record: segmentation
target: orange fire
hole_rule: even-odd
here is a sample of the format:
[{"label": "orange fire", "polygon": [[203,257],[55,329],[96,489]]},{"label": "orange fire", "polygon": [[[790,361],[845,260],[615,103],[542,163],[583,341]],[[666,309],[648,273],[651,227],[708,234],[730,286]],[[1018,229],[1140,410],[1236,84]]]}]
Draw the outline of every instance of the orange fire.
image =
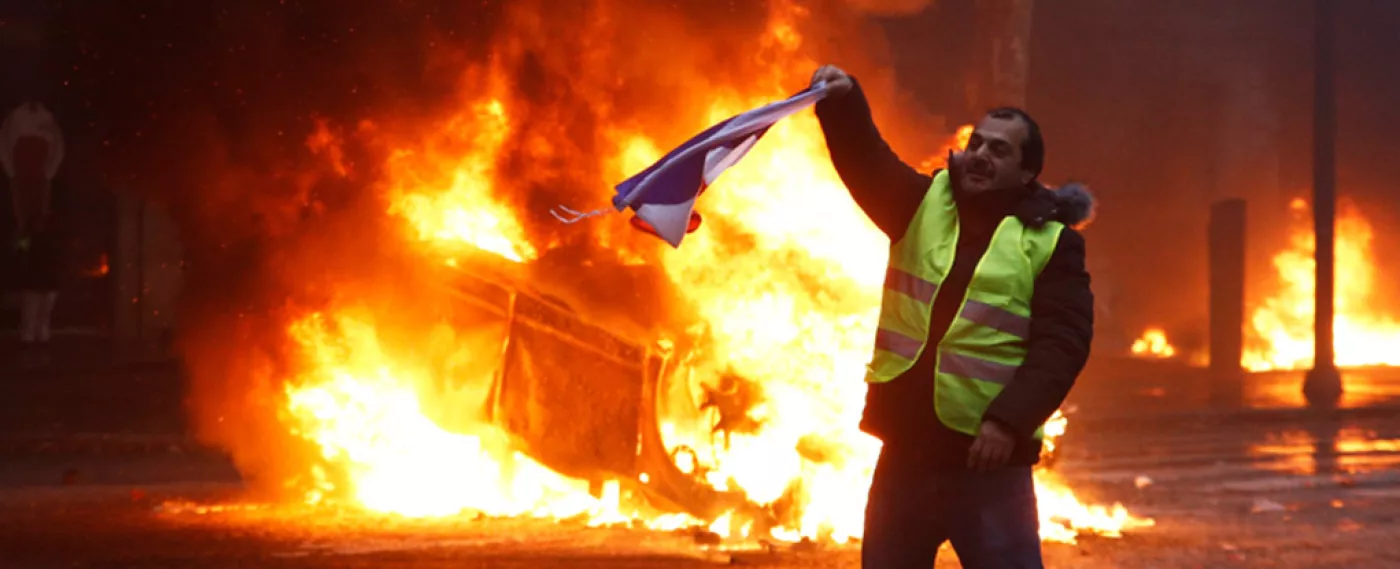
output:
[{"label": "orange fire", "polygon": [[[1289,246],[1275,255],[1273,261],[1279,283],[1278,292],[1260,302],[1250,317],[1251,345],[1242,358],[1242,365],[1248,370],[1305,369],[1312,367],[1314,355],[1314,317],[1315,241],[1311,226],[1310,204],[1301,198],[1291,202],[1290,209],[1293,216]],[[1400,322],[1378,310],[1376,265],[1371,248],[1373,233],[1370,223],[1354,206],[1344,204],[1339,210],[1336,225],[1336,262],[1334,338],[1336,362],[1339,366],[1400,365],[1400,354],[1392,348],[1400,344]]]},{"label": "orange fire", "polygon": [[[967,146],[975,129],[975,125],[968,124],[962,126],[957,129],[947,149],[963,149]],[[925,159],[919,166],[921,171],[931,171],[944,166],[947,158],[945,149],[943,153]]]},{"label": "orange fire", "polygon": [[581,518],[595,524],[640,521],[655,529],[669,529],[697,521],[682,515],[646,515],[634,510],[625,515],[618,484],[610,482],[597,497],[591,494],[588,482],[566,477],[513,449],[508,434],[488,423],[474,420],[466,430],[448,431],[431,418],[419,394],[431,383],[430,370],[416,368],[386,354],[371,317],[356,310],[344,310],[332,316],[314,312],[292,324],[290,333],[308,362],[305,371],[286,386],[286,421],[294,434],[318,446],[325,465],[337,470],[344,481],[336,482],[324,466],[313,467],[304,499],[312,504],[343,496],[371,511],[413,517],[437,517],[471,513],[507,517]]},{"label": "orange fire", "polygon": [[[466,409],[480,409],[502,355],[500,338],[443,324],[422,329],[406,326],[371,300],[346,294],[294,315],[287,327],[297,365],[281,391],[281,425],[319,454],[290,484],[309,503],[346,502],[374,511],[416,518],[468,514],[583,519],[592,524],[632,523],[656,529],[698,525],[729,538],[845,540],[861,536],[865,496],[880,444],[857,429],[864,399],[863,369],[871,352],[888,241],[858,209],[830,165],[817,120],[808,112],[775,126],[756,149],[705,193],[699,206],[709,222],[676,250],[628,228],[618,215],[551,230],[531,225],[524,196],[558,158],[590,176],[590,195],[604,204],[614,183],[660,157],[679,136],[756,105],[787,96],[817,64],[802,38],[803,7],[773,1],[768,23],[757,43],[762,71],[741,77],[703,78],[705,100],[684,100],[646,120],[600,121],[586,145],[562,129],[547,136],[517,136],[557,117],[508,81],[509,57],[524,57],[521,46],[504,44],[489,66],[470,72],[461,107],[410,137],[382,133],[389,124],[362,123],[356,133],[372,135],[386,147],[381,188],[388,215],[404,224],[407,247],[439,265],[467,265],[463,250],[478,249],[528,268],[552,251],[566,231],[603,245],[624,265],[658,265],[682,302],[693,309],[694,324],[647,341],[694,347],[674,359],[689,384],[676,387],[659,429],[669,450],[685,445],[695,452],[675,455],[717,491],[741,490],[754,505],[789,504],[793,513],[768,535],[753,535],[752,524],[733,511],[705,521],[655,510],[630,498],[623,487],[648,480],[609,481],[600,489],[562,474],[525,455],[505,429]],[[1085,532],[1116,536],[1124,529],[1151,524],[1115,507],[1087,506],[1053,473],[1041,468],[1036,477],[1045,540],[1068,541]],[[715,436],[716,411],[697,405],[697,394],[736,374],[762,391],[742,417],[752,428]],[[356,170],[338,149],[333,130],[323,124],[307,143],[342,176]],[[593,84],[578,84],[573,95],[587,100],[604,116],[613,103]],[[510,152],[523,152],[533,165],[508,173],[503,162]],[[1053,449],[1067,421],[1058,413],[1047,429],[1047,448]],[[964,126],[944,146],[964,145],[972,128]],[[467,387],[443,387],[446,377]],[[946,147],[926,163],[940,163]]]},{"label": "orange fire", "polygon": [[[1121,537],[1122,531],[1155,526],[1155,520],[1133,516],[1120,502],[1108,507],[1101,505],[1083,503],[1061,477],[1043,463],[1035,469],[1035,483],[1040,519],[1040,533],[1043,540],[1066,543],[1075,543],[1079,534],[1088,533],[1109,537]],[[1053,456],[1058,445],[1059,440],[1067,430],[1068,418],[1058,409],[1047,422],[1044,428],[1045,435],[1042,456],[1046,458]]]},{"label": "orange fire", "polygon": [[[512,453],[498,440],[499,432],[449,433],[430,419],[422,408],[417,391],[425,382],[421,370],[408,369],[383,352],[373,324],[342,312],[331,318],[315,312],[293,324],[290,333],[310,361],[302,376],[287,384],[287,408],[294,433],[317,444],[327,462],[346,469],[354,499],[368,509],[411,516],[449,515],[472,509],[490,515],[511,516],[529,513],[537,507],[552,507],[551,513],[574,515],[594,505],[568,502],[585,494],[574,481],[555,475],[534,461]],[[322,470],[312,470],[317,482],[306,498],[315,503],[337,489]]]},{"label": "orange fire", "polygon": [[1150,327],[1131,345],[1131,353],[1136,357],[1156,359],[1169,359],[1176,356],[1176,350],[1169,342],[1165,331],[1158,327]]},{"label": "orange fire", "polygon": [[397,149],[388,160],[386,176],[390,182],[391,214],[400,215],[411,222],[420,239],[441,244],[468,244],[517,262],[535,259],[538,253],[526,237],[524,228],[507,206],[496,202],[493,197],[497,158],[515,126],[503,103],[495,98],[470,105],[466,111],[454,117],[426,140],[419,150]]}]

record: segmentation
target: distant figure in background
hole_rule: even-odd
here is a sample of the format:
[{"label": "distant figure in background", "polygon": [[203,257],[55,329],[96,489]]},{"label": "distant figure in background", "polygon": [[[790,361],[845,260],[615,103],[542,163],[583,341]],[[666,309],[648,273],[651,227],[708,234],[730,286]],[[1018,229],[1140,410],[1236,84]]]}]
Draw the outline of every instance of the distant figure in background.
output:
[{"label": "distant figure in background", "polygon": [[50,325],[58,290],[61,267],[58,241],[54,233],[51,205],[52,182],[64,158],[64,143],[62,134],[51,112],[40,102],[28,99],[9,113],[0,129],[0,161],[7,177],[14,211],[15,231],[6,241],[15,262],[13,268],[17,289],[21,296],[20,341],[26,346],[48,343],[51,334]]}]

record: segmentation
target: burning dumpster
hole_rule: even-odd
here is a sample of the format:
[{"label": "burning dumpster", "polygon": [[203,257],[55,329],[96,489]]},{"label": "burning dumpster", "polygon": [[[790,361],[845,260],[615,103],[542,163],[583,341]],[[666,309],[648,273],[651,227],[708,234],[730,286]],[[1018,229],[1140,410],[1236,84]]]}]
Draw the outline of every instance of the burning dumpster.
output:
[{"label": "burning dumpster", "polygon": [[667,449],[659,428],[658,399],[662,386],[676,370],[670,350],[625,338],[584,320],[561,301],[478,274],[459,273],[452,284],[455,296],[473,312],[483,311],[505,321],[499,366],[490,388],[485,416],[514,435],[521,450],[562,475],[588,481],[591,493],[600,498],[609,482],[632,491],[660,510],[690,514],[699,519],[713,519],[725,513],[744,509],[750,516],[764,517],[759,506],[749,503],[742,492],[718,492],[705,482],[696,460],[686,472],[677,467],[677,453]]}]

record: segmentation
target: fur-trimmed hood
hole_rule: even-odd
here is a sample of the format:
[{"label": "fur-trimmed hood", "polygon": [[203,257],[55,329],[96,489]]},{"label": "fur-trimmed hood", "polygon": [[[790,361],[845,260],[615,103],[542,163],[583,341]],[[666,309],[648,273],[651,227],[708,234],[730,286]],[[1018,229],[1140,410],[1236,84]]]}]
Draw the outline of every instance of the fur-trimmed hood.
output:
[{"label": "fur-trimmed hood", "polygon": [[1039,186],[1016,207],[1015,214],[1024,224],[1034,227],[1040,227],[1047,221],[1058,221],[1077,230],[1088,225],[1093,219],[1096,212],[1096,201],[1086,185],[1078,182],[1069,182],[1055,189]]},{"label": "fur-trimmed hood", "polygon": [[[1069,182],[1057,188],[1046,187],[1037,180],[1024,190],[1014,192],[1014,196],[1005,196],[1001,198],[987,197],[994,201],[1000,199],[1003,206],[990,205],[986,200],[982,202],[983,206],[995,210],[1000,218],[1009,204],[1011,213],[1029,227],[1042,227],[1046,221],[1057,221],[1075,229],[1081,229],[1091,223],[1096,213],[1097,203],[1088,187],[1080,182]],[[960,202],[966,202],[971,196],[962,196],[955,176],[951,181],[954,194]],[[933,172],[935,177],[943,173],[943,168]],[[973,203],[980,200],[972,198]],[[1010,203],[1004,200],[1010,198]]]}]

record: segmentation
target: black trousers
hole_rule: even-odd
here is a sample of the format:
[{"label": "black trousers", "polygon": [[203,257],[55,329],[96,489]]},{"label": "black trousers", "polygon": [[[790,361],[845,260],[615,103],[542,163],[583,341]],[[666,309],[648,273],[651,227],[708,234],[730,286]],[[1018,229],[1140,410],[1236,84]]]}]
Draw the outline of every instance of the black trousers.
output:
[{"label": "black trousers", "polygon": [[957,469],[930,469],[928,461],[917,458],[917,454],[887,447],[879,457],[869,495],[862,546],[862,567],[869,569],[930,569],[934,565],[939,547],[949,541],[965,569],[1043,569],[1039,536],[1038,515],[1031,468],[1027,466],[1009,467],[986,473]]}]

